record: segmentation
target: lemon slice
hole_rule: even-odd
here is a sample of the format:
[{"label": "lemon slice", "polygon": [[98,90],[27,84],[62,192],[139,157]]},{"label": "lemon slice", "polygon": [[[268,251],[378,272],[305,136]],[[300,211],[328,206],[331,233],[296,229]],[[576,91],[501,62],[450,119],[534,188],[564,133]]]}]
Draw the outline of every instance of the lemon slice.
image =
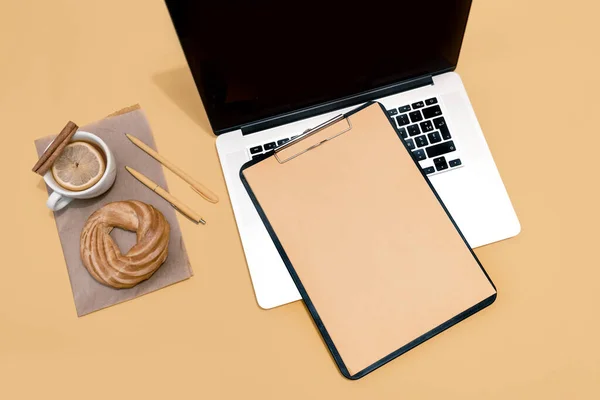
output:
[{"label": "lemon slice", "polygon": [[81,191],[89,188],[96,184],[104,174],[106,167],[104,159],[99,151],[89,143],[81,141],[77,141],[69,144],[65,147],[62,153],[53,164],[52,169],[52,173],[54,178],[58,184],[68,190],[75,191]]}]

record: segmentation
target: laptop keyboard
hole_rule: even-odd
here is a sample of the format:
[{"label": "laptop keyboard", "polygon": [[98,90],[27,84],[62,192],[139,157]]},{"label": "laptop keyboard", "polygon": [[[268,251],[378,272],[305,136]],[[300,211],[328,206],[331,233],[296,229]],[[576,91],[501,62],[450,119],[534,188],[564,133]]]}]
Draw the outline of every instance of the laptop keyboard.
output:
[{"label": "laptop keyboard", "polygon": [[437,98],[431,98],[426,100],[387,110],[389,115],[395,122],[407,146],[426,174],[431,174],[457,168],[463,165],[457,151],[456,146],[446,122]]},{"label": "laptop keyboard", "polygon": [[[437,98],[432,98],[387,110],[389,116],[396,124],[399,131],[407,146],[426,174],[439,173],[458,168],[463,165],[456,148],[454,140],[447,125]],[[253,146],[248,148],[249,156],[255,158],[280,146],[297,137],[294,136]]]},{"label": "laptop keyboard", "polygon": [[264,153],[268,152],[296,138],[298,135],[288,138],[284,138],[276,141],[264,143],[265,144],[250,147],[248,150],[252,158],[253,159]]}]

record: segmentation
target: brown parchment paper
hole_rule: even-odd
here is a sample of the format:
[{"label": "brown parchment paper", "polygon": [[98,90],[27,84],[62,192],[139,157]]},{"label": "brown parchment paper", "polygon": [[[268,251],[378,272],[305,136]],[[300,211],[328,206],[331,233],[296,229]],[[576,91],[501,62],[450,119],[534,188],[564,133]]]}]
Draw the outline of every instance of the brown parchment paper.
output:
[{"label": "brown parchment paper", "polygon": [[[131,133],[152,148],[156,149],[152,133],[145,115],[139,106],[132,106],[115,113],[102,120],[80,127],[79,130],[96,134],[104,140],[115,156],[117,168],[117,175],[113,187],[105,194],[97,198],[85,200],[73,200],[68,206],[54,214],[71,284],[77,315],[82,316],[106,307],[132,299],[186,279],[193,275],[175,211],[171,205],[139,182],[124,169],[126,164],[141,172],[164,188],[168,189],[162,167],[160,164],[137,147],[126,138],[125,133]],[[150,279],[128,289],[114,289],[103,285],[94,280],[81,262],[79,252],[81,231],[88,217],[95,211],[107,203],[121,200],[137,200],[150,204],[162,212],[169,223],[171,228],[168,259]],[[135,234],[118,229],[114,229],[111,235],[124,253],[135,243]],[[39,156],[47,146],[55,136],[36,139],[35,144]]]}]

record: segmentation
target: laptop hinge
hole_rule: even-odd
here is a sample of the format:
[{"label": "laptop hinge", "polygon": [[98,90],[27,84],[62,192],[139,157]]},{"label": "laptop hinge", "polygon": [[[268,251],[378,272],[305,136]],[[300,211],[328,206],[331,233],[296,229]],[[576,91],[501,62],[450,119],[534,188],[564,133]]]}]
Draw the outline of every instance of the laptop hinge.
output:
[{"label": "laptop hinge", "polygon": [[318,115],[355,105],[379,98],[429,85],[433,85],[433,79],[431,75],[428,75],[395,84],[375,89],[355,95],[324,103],[317,106],[309,107],[284,114],[268,118],[248,124],[242,127],[242,134],[245,135],[308,118]]}]

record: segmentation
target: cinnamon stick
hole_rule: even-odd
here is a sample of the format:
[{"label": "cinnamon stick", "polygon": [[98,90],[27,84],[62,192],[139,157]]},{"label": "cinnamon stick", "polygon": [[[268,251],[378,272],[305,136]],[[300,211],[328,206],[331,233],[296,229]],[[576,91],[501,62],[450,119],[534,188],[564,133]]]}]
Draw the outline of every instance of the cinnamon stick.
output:
[{"label": "cinnamon stick", "polygon": [[71,121],[69,121],[56,138],[42,155],[32,169],[32,171],[42,176],[51,168],[53,164],[60,155],[72,137],[77,132],[78,126]]}]

